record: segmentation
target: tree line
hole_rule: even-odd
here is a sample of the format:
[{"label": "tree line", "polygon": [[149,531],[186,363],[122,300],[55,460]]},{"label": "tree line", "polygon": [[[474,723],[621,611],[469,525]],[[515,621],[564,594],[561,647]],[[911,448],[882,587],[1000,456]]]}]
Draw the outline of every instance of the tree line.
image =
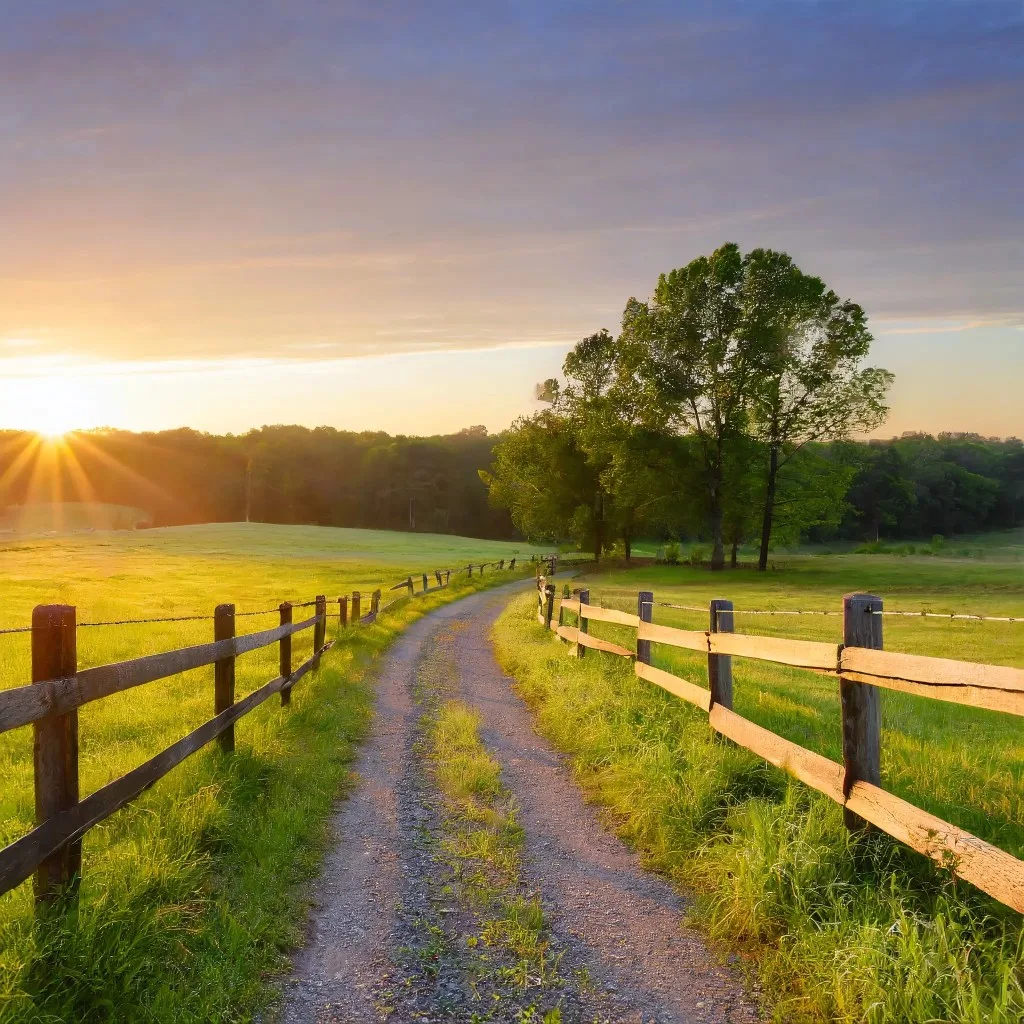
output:
[{"label": "tree line", "polygon": [[491,461],[494,440],[481,425],[434,437],[391,436],[383,432],[347,432],[328,427],[267,426],[239,435],[214,435],[188,429],[138,433],[107,429],[72,433],[58,443],[46,443],[30,432],[0,431],[0,506],[57,501],[89,501],[140,508],[148,512],[155,527],[206,522],[253,521],[449,533],[503,539],[517,535],[507,512],[490,504],[477,472]]},{"label": "tree line", "polygon": [[481,474],[495,505],[508,509],[517,528],[532,539],[571,539],[600,555],[619,546],[627,559],[636,536],[698,537],[710,541],[712,569],[736,562],[740,546],[754,541],[758,547],[758,567],[765,570],[772,543],[863,534],[923,535],[1016,525],[1022,521],[1024,492],[1020,441],[992,442],[971,436],[909,437],[886,443],[853,443],[850,436],[874,430],[885,421],[892,373],[865,364],[872,340],[864,310],[800,269],[787,254],[762,248],[745,254],[729,242],[711,254],[660,276],[650,301],[627,300],[618,336],[603,330],[580,341],[563,363],[563,378],[539,384],[537,396],[548,408],[518,420],[496,445],[493,466]]}]

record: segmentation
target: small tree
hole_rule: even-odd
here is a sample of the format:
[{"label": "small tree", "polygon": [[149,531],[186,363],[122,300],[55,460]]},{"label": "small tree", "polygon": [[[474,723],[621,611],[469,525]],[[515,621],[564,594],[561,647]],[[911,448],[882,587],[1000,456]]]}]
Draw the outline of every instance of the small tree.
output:
[{"label": "small tree", "polygon": [[589,501],[597,485],[595,476],[568,422],[548,410],[531,417],[518,419],[494,447],[494,462],[490,471],[480,471],[479,476],[488,488],[490,503],[508,509],[515,527],[526,537],[540,541],[559,541],[571,532],[571,524],[578,521],[578,509]]}]

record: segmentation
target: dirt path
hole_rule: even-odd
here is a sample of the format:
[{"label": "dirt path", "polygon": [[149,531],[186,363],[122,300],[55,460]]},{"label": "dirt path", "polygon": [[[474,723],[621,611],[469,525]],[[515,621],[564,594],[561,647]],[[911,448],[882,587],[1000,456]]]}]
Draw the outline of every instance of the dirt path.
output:
[{"label": "dirt path", "polygon": [[[413,625],[395,644],[380,674],[374,731],[357,764],[359,783],[337,812],[333,826],[336,842],[316,887],[309,939],[284,990],[279,1019],[288,1024],[303,1022],[455,1021],[620,1022],[746,1022],[758,1019],[737,978],[718,964],[696,934],[680,926],[683,902],[665,882],[643,871],[632,853],[600,825],[556,753],[533,731],[530,715],[494,661],[487,633],[517,583],[445,606]],[[442,804],[426,770],[421,720],[440,699],[456,696],[480,712],[482,740],[502,767],[502,779],[518,807],[518,820],[524,830],[521,877],[512,898],[537,898],[544,911],[547,968],[538,971],[477,937],[487,933],[488,908],[464,897],[463,866],[453,857]]]}]

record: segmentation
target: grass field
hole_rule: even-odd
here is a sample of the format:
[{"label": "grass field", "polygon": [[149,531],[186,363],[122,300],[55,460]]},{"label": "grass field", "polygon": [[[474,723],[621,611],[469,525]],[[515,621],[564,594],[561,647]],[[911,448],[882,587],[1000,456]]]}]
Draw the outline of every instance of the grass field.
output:
[{"label": "grass field", "polygon": [[[236,725],[236,754],[227,760],[212,746],[192,757],[132,804],[86,834],[83,879],[78,920],[58,917],[42,928],[33,926],[31,883],[0,897],[0,1021],[246,1020],[268,999],[268,983],[302,928],[301,883],[318,867],[327,813],[344,783],[353,749],[370,717],[369,665],[403,626],[431,607],[497,579],[497,574],[468,582],[464,576],[448,591],[399,604],[372,626],[353,631],[325,657],[321,672],[300,682],[289,710],[273,698]],[[217,603],[235,601],[238,613],[275,608],[280,602],[389,586],[409,573],[526,553],[524,546],[445,536],[302,527],[232,524],[41,539],[0,545],[5,572],[0,587],[0,628],[24,626],[35,603],[74,603],[80,622],[196,614],[209,616],[202,621],[79,628],[78,653],[81,668],[212,640],[212,610]],[[81,790],[84,796],[138,764],[209,718],[213,710],[212,670],[204,668],[88,705],[79,711]],[[0,847],[28,831],[33,824],[32,731],[25,727],[0,736]],[[28,634],[0,635],[0,689],[30,681]],[[274,646],[242,656],[237,663],[236,694],[241,697],[277,674],[277,650]],[[267,628],[278,621],[276,611],[237,620],[240,632]],[[295,665],[310,654],[311,630],[295,637]]]},{"label": "grass field", "polygon": [[[776,1019],[867,1021],[1018,1021],[1024,1018],[1021,918],[883,836],[850,841],[837,806],[744,751],[711,737],[705,716],[642,682],[619,659],[590,655],[581,664],[534,625],[530,600],[522,600],[507,612],[496,633],[501,658],[537,706],[546,733],[575,756],[583,784],[615,811],[623,829],[657,866],[706,892],[697,914],[714,935],[746,949],[775,1000]],[[841,641],[842,616],[745,615],[743,610],[840,610],[842,593],[862,589],[881,595],[887,609],[953,611],[1024,616],[1024,575],[1012,549],[1007,558],[963,559],[837,555],[789,558],[765,576],[744,570],[717,575],[687,566],[610,569],[580,579],[595,603],[635,611],[637,590],[653,590],[656,601],[704,607],[713,596],[734,600],[737,632]],[[883,691],[883,780],[886,788],[1016,854],[1024,857],[1024,735],[1018,718]],[[734,658],[735,706],[739,713],[811,749],[841,761],[838,699],[835,682],[797,670]],[[1024,667],[1024,624],[885,617],[886,649]],[[654,645],[654,663],[706,686],[706,658]],[[707,629],[708,612],[689,612],[656,606],[655,622]],[[593,622],[595,634],[629,643],[636,633]]]}]

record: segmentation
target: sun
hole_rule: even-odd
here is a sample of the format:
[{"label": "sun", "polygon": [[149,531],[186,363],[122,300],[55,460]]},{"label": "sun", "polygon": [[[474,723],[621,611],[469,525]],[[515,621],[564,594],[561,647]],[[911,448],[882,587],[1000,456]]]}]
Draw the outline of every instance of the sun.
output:
[{"label": "sun", "polygon": [[63,374],[23,378],[15,382],[3,382],[4,426],[29,431],[49,442],[60,442],[68,433],[98,425],[101,407],[94,390],[93,383],[86,374],[79,377]]}]

